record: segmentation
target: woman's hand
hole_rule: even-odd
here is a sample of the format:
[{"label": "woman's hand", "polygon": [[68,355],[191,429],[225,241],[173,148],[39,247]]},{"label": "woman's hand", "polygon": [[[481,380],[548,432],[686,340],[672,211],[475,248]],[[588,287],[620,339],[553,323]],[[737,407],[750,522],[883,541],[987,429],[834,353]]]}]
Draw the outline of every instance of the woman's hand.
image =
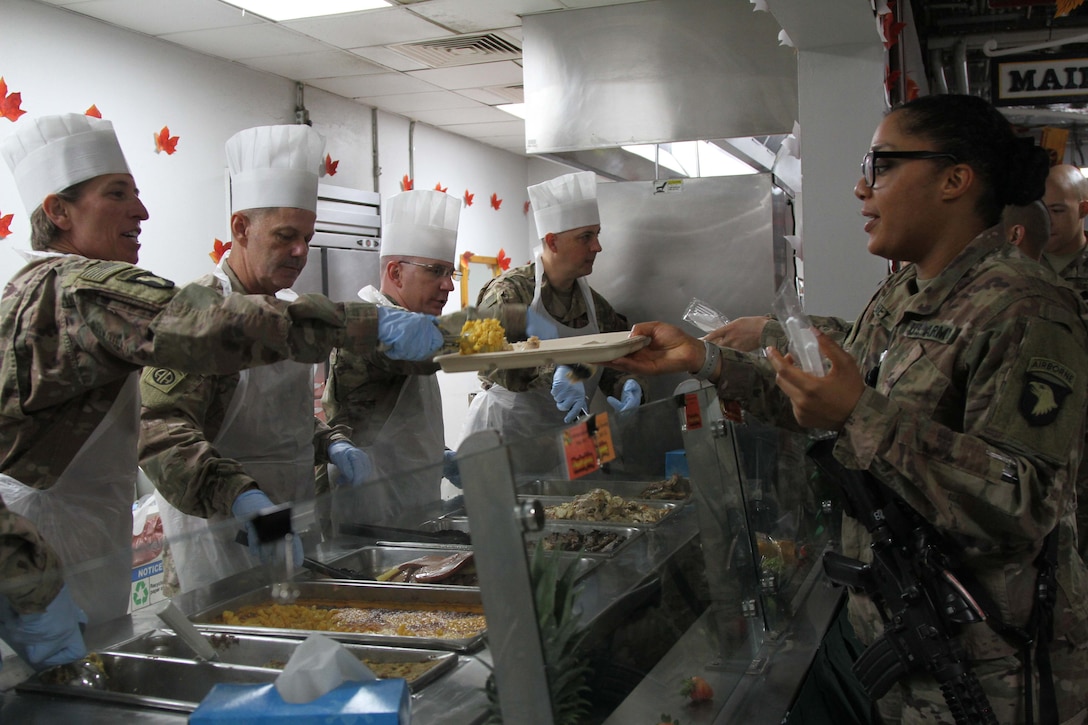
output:
[{"label": "woman's hand", "polygon": [[685,333],[675,326],[660,322],[636,323],[631,332],[631,336],[643,335],[652,338],[649,345],[627,356],[610,362],[608,366],[632,373],[646,375],[657,375],[669,373],[698,371],[704,361],[706,351],[703,342]]},{"label": "woman's hand", "polygon": [[799,425],[809,428],[837,431],[841,429],[859,401],[865,386],[861,372],[855,361],[845,350],[823,334],[815,330],[822,356],[831,363],[831,369],[822,377],[812,375],[795,366],[791,356],[784,356],[772,347],[767,348],[767,358],[776,372],[776,384],[790,398],[794,415]]}]

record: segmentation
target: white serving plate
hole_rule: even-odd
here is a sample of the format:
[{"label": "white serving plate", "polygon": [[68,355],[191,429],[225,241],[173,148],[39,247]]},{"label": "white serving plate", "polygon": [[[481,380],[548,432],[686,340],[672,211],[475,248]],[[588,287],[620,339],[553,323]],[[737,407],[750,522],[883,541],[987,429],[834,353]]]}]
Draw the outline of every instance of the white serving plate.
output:
[{"label": "white serving plate", "polygon": [[630,332],[623,331],[541,341],[538,349],[520,351],[516,350],[465,355],[459,353],[440,355],[433,359],[446,372],[463,372],[518,368],[532,368],[551,364],[600,363],[623,357],[646,346],[651,340],[645,336],[630,336]]}]

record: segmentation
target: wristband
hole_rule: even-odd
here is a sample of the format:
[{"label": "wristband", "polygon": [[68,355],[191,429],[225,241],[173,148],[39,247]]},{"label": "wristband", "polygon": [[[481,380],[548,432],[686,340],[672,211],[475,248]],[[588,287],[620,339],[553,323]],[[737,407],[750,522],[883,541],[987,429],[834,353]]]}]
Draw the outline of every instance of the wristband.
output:
[{"label": "wristband", "polygon": [[705,357],[704,362],[700,369],[692,375],[699,380],[708,380],[714,372],[721,355],[721,351],[718,346],[706,340],[703,340],[705,348]]}]

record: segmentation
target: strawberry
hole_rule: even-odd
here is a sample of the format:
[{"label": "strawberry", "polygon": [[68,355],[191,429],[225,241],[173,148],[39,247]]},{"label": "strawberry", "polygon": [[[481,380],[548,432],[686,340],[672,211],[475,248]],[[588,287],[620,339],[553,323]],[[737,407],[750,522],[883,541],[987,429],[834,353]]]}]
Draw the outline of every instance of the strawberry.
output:
[{"label": "strawberry", "polygon": [[714,695],[713,691],[709,684],[702,678],[698,676],[693,676],[684,681],[681,690],[681,694],[689,697],[694,702],[710,701]]}]

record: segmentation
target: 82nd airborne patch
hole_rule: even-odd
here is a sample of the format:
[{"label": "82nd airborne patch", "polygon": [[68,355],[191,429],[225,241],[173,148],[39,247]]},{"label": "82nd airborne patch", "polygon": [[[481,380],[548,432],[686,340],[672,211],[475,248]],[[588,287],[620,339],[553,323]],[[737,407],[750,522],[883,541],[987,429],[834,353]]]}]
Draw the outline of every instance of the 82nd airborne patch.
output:
[{"label": "82nd airborne patch", "polygon": [[1019,401],[1019,411],[1029,425],[1035,427],[1048,425],[1056,419],[1066,398],[1072,391],[1075,382],[1075,373],[1060,363],[1043,358],[1031,358],[1024,376],[1024,382]]}]

